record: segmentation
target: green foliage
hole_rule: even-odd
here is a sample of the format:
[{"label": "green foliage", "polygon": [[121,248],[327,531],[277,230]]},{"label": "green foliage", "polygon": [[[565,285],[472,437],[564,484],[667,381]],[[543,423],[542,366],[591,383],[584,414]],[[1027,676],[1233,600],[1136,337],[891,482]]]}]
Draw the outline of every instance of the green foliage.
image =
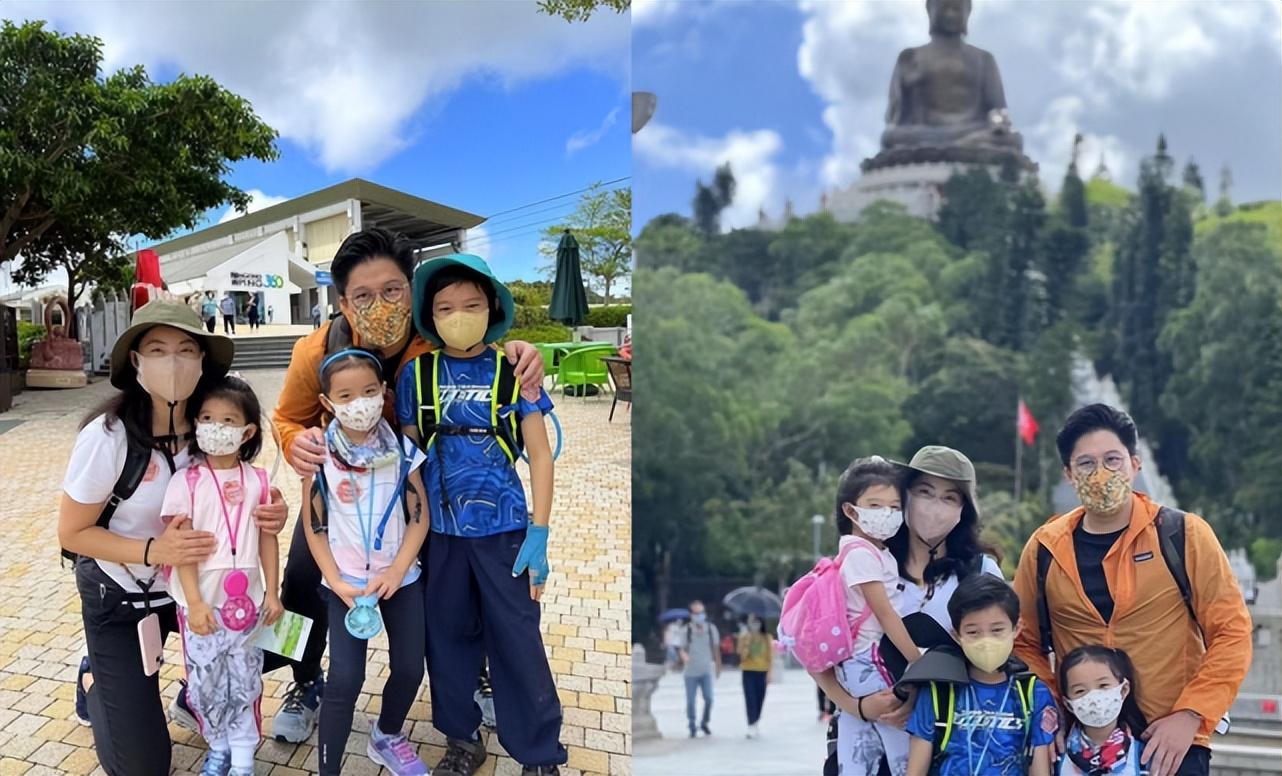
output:
[{"label": "green foliage", "polygon": [[538,0],[537,5],[540,12],[550,16],[560,16],[568,22],[585,22],[598,10],[603,9],[612,10],[616,13],[621,13],[629,9],[631,0]]},{"label": "green foliage", "polygon": [[1133,195],[1127,189],[1101,178],[1093,178],[1085,184],[1085,194],[1088,205],[1109,208],[1123,208],[1128,206]]},{"label": "green foliage", "polygon": [[627,323],[627,318],[632,312],[632,305],[617,305],[609,307],[598,307],[589,309],[586,325],[601,328],[625,327]]},{"label": "green foliage", "polygon": [[513,327],[503,339],[504,342],[518,340],[534,343],[553,342],[569,342],[572,335],[570,328],[551,322],[542,325],[526,327]]},{"label": "green foliage", "polygon": [[43,325],[18,320],[18,340],[19,368],[25,368],[29,367],[32,346],[35,342],[44,338],[46,331]]},{"label": "green foliage", "polygon": [[1249,549],[1250,558],[1258,580],[1268,580],[1276,578],[1278,574],[1278,560],[1282,553],[1282,539],[1260,537],[1251,542]]},{"label": "green foliage", "polygon": [[1268,201],[1244,204],[1224,215],[1209,215],[1197,221],[1194,225],[1195,236],[1199,237],[1208,233],[1227,223],[1254,223],[1266,226],[1271,243],[1282,245],[1282,201]]},{"label": "green foliage", "polygon": [[540,281],[532,282],[517,280],[505,284],[511,294],[516,305],[532,307],[541,305],[545,307],[550,304],[552,293],[552,283],[548,281]]},{"label": "green foliage", "polygon": [[181,75],[166,83],[154,83],[140,66],[99,77],[103,46],[98,39],[46,30],[43,22],[5,23],[0,28],[0,150],[0,253],[0,262],[23,253],[23,264],[13,272],[15,281],[35,285],[57,267],[67,271],[72,306],[87,281],[113,276],[113,259],[123,253],[117,235],[139,235],[160,240],[176,229],[195,227],[207,210],[229,203],[243,211],[249,204],[249,194],[224,180],[234,163],[247,159],[274,160],[276,132],[255,116],[248,102],[204,76]]},{"label": "green foliage", "polygon": [[561,223],[543,230],[539,252],[552,260],[540,269],[549,277],[554,276],[557,245],[564,232],[571,231],[579,244],[582,273],[601,290],[604,303],[609,305],[613,286],[630,276],[632,259],[631,214],[631,188],[622,188],[607,190],[597,183],[581,196],[577,209]]}]

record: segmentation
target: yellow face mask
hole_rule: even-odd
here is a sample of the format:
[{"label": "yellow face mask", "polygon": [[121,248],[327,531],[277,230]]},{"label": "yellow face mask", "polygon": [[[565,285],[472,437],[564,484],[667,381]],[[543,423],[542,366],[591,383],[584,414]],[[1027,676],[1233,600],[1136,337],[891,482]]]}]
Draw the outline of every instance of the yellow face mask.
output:
[{"label": "yellow face mask", "polygon": [[974,666],[985,672],[994,672],[1006,665],[1013,649],[1014,632],[1006,636],[998,637],[984,637],[962,640],[961,646],[966,657]]},{"label": "yellow face mask", "polygon": [[485,334],[489,326],[489,311],[476,312],[468,311],[458,311],[443,317],[433,317],[437,333],[447,346],[459,350],[468,350],[483,342]]}]

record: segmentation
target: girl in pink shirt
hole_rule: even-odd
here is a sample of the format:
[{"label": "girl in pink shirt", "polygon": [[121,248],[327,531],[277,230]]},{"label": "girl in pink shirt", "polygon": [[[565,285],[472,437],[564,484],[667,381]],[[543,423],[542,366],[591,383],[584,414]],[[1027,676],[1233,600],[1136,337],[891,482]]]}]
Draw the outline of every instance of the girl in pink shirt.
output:
[{"label": "girl in pink shirt", "polygon": [[257,624],[273,624],[283,612],[278,596],[279,561],[277,536],[259,530],[251,515],[254,506],[271,498],[265,471],[251,465],[261,448],[261,407],[251,387],[238,377],[227,376],[210,389],[198,413],[191,465],[170,480],[162,513],[167,517],[189,515],[193,530],[211,532],[216,537],[216,551],[202,563],[177,567],[178,584],[170,590],[177,605],[188,678],[188,699],[210,748],[201,776],[252,776],[254,756],[260,737],[263,651],[249,644]]}]

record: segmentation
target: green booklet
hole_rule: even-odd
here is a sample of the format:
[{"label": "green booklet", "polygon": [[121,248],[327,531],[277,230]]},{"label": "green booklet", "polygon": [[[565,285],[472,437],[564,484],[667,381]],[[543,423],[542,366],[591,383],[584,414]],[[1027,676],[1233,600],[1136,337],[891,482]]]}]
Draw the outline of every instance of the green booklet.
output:
[{"label": "green booklet", "polygon": [[258,626],[250,644],[296,661],[301,659],[314,620],[286,610],[281,617],[271,626]]}]

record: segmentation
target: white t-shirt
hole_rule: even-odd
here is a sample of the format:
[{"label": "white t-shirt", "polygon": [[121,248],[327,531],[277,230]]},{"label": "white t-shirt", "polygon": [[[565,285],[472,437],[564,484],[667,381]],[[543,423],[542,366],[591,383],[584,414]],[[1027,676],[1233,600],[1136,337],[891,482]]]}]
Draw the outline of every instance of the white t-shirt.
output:
[{"label": "white t-shirt", "polygon": [[[946,630],[951,630],[952,624],[947,608],[950,600],[960,583],[956,575],[951,575],[936,582],[932,590],[930,585],[920,586],[906,579],[899,579],[899,586],[902,590],[896,610],[902,617],[918,612],[924,612],[934,619]],[[984,555],[981,570],[1000,579],[1004,579],[1001,569],[996,560],[990,556]]]},{"label": "white t-shirt", "polygon": [[[899,612],[899,580],[897,563],[890,551],[884,547],[879,550],[868,540],[850,536],[842,536],[839,545],[840,551],[853,542],[857,545],[846,554],[841,566],[841,573],[846,592],[848,617],[852,622],[866,610],[868,604],[858,585],[876,581],[882,583],[895,610]],[[884,629],[875,615],[871,615],[862,621],[853,649],[855,655],[863,654],[884,635]]]},{"label": "white t-shirt", "polygon": [[[171,479],[166,491],[161,513],[165,517],[189,514],[193,530],[210,532],[215,536],[216,544],[214,553],[198,566],[199,591],[201,599],[213,609],[221,607],[228,597],[222,583],[228,571],[234,568],[245,572],[249,583],[246,595],[259,605],[264,601],[265,593],[259,555],[259,528],[251,513],[263,500],[261,482],[253,467],[247,464],[231,469],[211,469],[201,459],[191,467],[179,470]],[[170,592],[173,598],[184,610],[189,608],[188,599],[175,568],[171,573]],[[236,552],[234,558],[228,522],[237,529]],[[192,492],[188,485],[188,471],[196,471],[194,505]],[[228,503],[225,519],[217,488],[222,488]]]},{"label": "white t-shirt", "polygon": [[[100,504],[108,499],[124,467],[127,451],[127,442],[123,421],[114,418],[109,431],[105,425],[105,416],[98,416],[78,432],[61,489],[72,499],[82,504]],[[153,450],[146,474],[131,497],[118,505],[109,524],[109,530],[122,536],[137,539],[158,537],[165,527],[161,518],[162,504],[172,474],[162,452]],[[142,593],[121,564],[96,559],[99,567],[128,593]],[[155,575],[152,592],[167,592],[167,582],[157,574],[158,568],[129,563],[128,569],[138,579],[144,582]],[[173,459],[180,472],[190,461],[185,447]],[[171,599],[167,596],[152,602],[153,606],[168,603]],[[143,608],[142,602],[134,602],[135,607]]]},{"label": "white t-shirt", "polygon": [[[338,468],[331,454],[324,465],[324,475],[329,492],[326,497],[328,524],[327,534],[330,548],[340,572],[346,582],[361,587],[391,566],[404,541],[406,530],[405,516],[400,504],[400,492],[396,488],[400,473],[400,466],[385,466],[371,471],[352,471]],[[411,474],[422,465],[426,457],[409,438],[402,438],[403,451],[410,461]],[[379,524],[389,504],[395,502],[383,533],[381,550],[373,547]],[[369,572],[366,571],[366,548],[361,525],[370,525]],[[402,582],[403,587],[418,579],[420,571],[416,562],[411,567]],[[369,513],[371,509],[369,487],[373,481],[372,522]],[[421,519],[428,519],[425,504]],[[408,487],[409,476],[401,487]]]}]

